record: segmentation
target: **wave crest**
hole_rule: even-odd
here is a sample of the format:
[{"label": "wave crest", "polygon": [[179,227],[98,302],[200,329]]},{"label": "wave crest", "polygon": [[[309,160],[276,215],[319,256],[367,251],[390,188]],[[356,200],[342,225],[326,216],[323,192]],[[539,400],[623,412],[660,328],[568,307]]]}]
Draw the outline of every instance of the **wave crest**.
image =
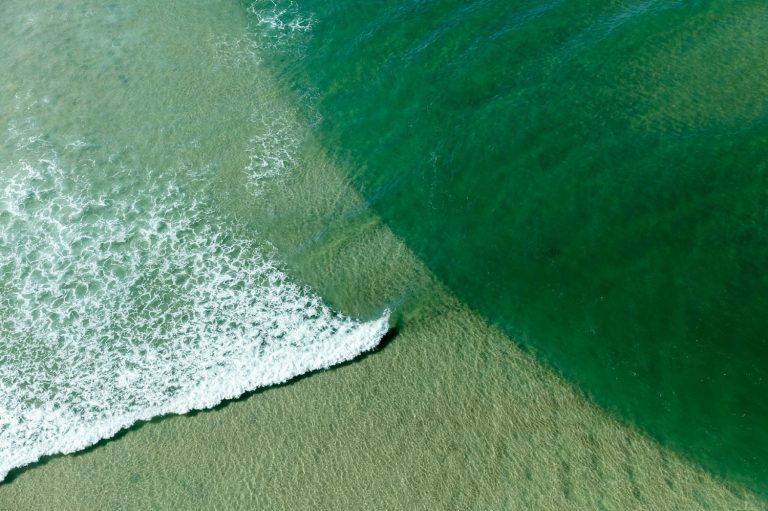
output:
[{"label": "wave crest", "polygon": [[256,388],[285,381],[300,374],[348,360],[376,346],[388,328],[388,313],[371,322],[360,322],[333,312],[314,294],[291,281],[252,240],[214,221],[197,187],[182,188],[176,183],[194,180],[189,174],[183,180],[121,169],[99,178],[94,167],[68,173],[54,157],[36,162],[21,162],[17,174],[0,192],[0,450],[0,482],[12,468],[30,464],[45,455],[78,451],[136,422],[165,414],[207,408]]}]

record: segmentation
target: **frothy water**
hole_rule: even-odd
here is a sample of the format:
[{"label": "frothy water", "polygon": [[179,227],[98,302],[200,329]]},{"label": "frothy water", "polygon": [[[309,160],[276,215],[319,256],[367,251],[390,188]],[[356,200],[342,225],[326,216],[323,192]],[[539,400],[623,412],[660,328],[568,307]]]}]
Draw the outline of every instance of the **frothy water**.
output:
[{"label": "frothy water", "polygon": [[[1,172],[10,178],[0,190],[0,434],[0,481],[11,470],[53,453],[67,453],[82,449],[142,419],[210,407],[259,387],[279,383],[300,374],[348,360],[375,346],[388,329],[388,316],[362,323],[333,312],[313,293],[292,282],[268,255],[270,247],[217,217],[205,192],[212,176],[208,170],[185,167],[168,172],[141,171],[82,158],[71,167],[38,137],[16,135],[18,146],[44,157],[19,161]],[[267,175],[279,172],[288,153],[267,154],[274,142],[255,146]],[[71,152],[88,145],[83,140],[66,146]]]},{"label": "frothy water", "polygon": [[290,169],[295,163],[295,156],[299,148],[300,138],[297,133],[301,132],[295,122],[290,119],[289,112],[284,112],[282,116],[275,114],[254,116],[252,121],[259,129],[260,133],[251,138],[248,145],[248,163],[245,169],[248,177],[249,191],[256,196],[260,195],[262,183]]},{"label": "frothy water", "polygon": [[[254,18],[258,27],[272,29],[266,34],[271,34],[273,38],[280,42],[296,33],[310,32],[316,21],[313,15],[305,13],[294,1],[278,3],[274,0],[256,0],[249,6],[248,11]],[[261,38],[265,40],[265,31],[259,31]],[[280,44],[280,49],[285,49],[286,45]]]},{"label": "frothy water", "polygon": [[[61,19],[59,10],[19,3],[9,10],[20,20],[35,17],[26,33],[10,17],[7,64],[16,80],[0,81],[6,102],[0,102],[0,120],[7,134],[0,151],[0,482],[10,471],[47,455],[80,450],[137,422],[161,415],[207,408],[256,388],[283,382],[298,375],[346,361],[375,346],[388,329],[388,313],[366,323],[333,312],[315,293],[295,283],[281,270],[271,244],[220,204],[223,174],[230,173],[258,200],[261,182],[291,169],[300,139],[289,111],[271,99],[258,80],[237,82],[238,93],[218,92],[259,67],[258,48],[277,45],[285,33],[308,31],[310,25],[264,3],[264,38],[234,30],[221,32],[207,26],[228,27],[211,17],[222,9],[184,3],[167,5],[161,17],[150,13],[151,3],[106,7],[82,1],[83,16]],[[55,63],[73,53],[89,65],[77,70],[41,75],[36,63]],[[163,16],[179,21],[187,32],[185,38],[170,38]],[[244,105],[255,109],[244,126],[232,121]],[[168,58],[156,76],[146,74],[157,58]],[[53,57],[47,50],[48,40],[61,54]]]}]

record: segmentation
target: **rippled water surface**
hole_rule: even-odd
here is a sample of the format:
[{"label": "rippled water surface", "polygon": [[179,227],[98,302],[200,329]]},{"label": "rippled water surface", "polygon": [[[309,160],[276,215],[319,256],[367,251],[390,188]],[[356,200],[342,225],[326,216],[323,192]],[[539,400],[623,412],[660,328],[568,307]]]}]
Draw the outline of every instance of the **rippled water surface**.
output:
[{"label": "rippled water surface", "polygon": [[[768,91],[768,7],[754,1],[379,1],[29,1],[5,0],[0,7],[0,340],[0,508],[175,509],[222,506],[235,509],[760,509],[768,487],[767,318],[766,158]],[[198,409],[356,357],[376,344],[393,324],[383,350],[360,361],[199,414],[161,419],[156,417]],[[123,435],[77,457],[46,455],[80,450],[139,422]]]},{"label": "rippled water surface", "polygon": [[[226,102],[244,111],[235,117],[217,107],[217,96],[239,83],[229,56],[240,55],[240,66],[259,64],[223,32],[217,33],[215,17],[207,28],[199,25],[201,42],[174,34],[170,19],[155,20],[151,3],[108,4],[81,2],[74,5],[3,5],[4,61],[0,163],[4,180],[0,188],[0,475],[46,455],[79,450],[140,420],[212,406],[256,388],[281,382],[300,374],[347,360],[375,346],[388,327],[386,317],[365,324],[332,312],[317,295],[293,282],[278,266],[269,243],[232,213],[236,206],[217,207],[217,198],[233,185],[251,192],[243,200],[257,201],[259,183],[284,171],[296,146],[283,112],[256,88]],[[149,51],[164,81],[147,80],[147,61],[135,57]],[[227,123],[239,120],[238,130],[227,130]],[[219,116],[205,117],[199,107]],[[153,36],[155,48],[144,46]]]},{"label": "rippled water surface", "polygon": [[[277,55],[273,61],[288,82],[322,115],[321,134],[373,208],[454,292],[609,410],[713,470],[768,491],[768,406],[762,396],[768,394],[768,283],[763,270],[768,262],[768,145],[768,7],[758,1],[521,1],[499,0],[412,2],[398,0],[370,2],[308,0],[296,3],[315,17],[315,30],[300,59]],[[289,19],[293,2],[279,2]]]}]

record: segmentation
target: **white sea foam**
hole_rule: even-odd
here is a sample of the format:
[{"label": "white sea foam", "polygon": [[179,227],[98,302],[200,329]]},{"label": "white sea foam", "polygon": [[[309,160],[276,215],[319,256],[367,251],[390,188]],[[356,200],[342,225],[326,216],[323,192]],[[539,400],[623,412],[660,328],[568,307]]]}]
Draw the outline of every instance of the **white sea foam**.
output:
[{"label": "white sea foam", "polygon": [[282,2],[278,2],[274,0],[256,0],[249,7],[248,12],[255,16],[258,24],[280,32],[288,33],[301,32],[308,32],[312,30],[315,20],[313,16],[302,13],[299,7],[294,1]]},{"label": "white sea foam", "polygon": [[247,8],[250,18],[248,34],[239,36],[223,35],[215,37],[212,42],[217,54],[218,62],[239,66],[246,63],[251,65],[262,63],[262,52],[267,51],[273,54],[287,54],[299,56],[316,22],[314,16],[303,13],[295,2],[276,2],[272,0],[256,0]]},{"label": "white sea foam", "polygon": [[255,195],[259,195],[264,181],[277,176],[288,170],[294,165],[300,142],[299,138],[301,131],[296,123],[290,120],[290,112],[286,112],[282,115],[254,115],[251,120],[258,134],[251,138],[248,145],[248,163],[245,170],[247,175],[250,190]]},{"label": "white sea foam", "polygon": [[279,383],[306,372],[340,363],[376,346],[388,328],[388,314],[371,322],[359,322],[333,312],[313,293],[293,283],[263,252],[253,239],[212,215],[201,186],[183,186],[203,177],[186,168],[179,177],[116,168],[101,176],[96,165],[70,170],[54,155],[40,160],[17,162],[14,177],[0,187],[0,482],[12,468],[28,464],[47,454],[76,452],[138,421],[165,414],[207,408],[256,388]]}]

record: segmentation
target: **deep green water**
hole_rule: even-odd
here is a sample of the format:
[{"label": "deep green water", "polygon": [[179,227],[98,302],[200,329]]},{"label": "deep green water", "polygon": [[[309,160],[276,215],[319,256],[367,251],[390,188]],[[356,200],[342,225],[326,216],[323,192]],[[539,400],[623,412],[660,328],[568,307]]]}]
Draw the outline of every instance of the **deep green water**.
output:
[{"label": "deep green water", "polygon": [[309,119],[317,119],[322,140],[376,212],[457,295],[553,367],[602,406],[714,472],[741,481],[762,493],[768,492],[768,285],[765,271],[768,254],[768,5],[759,1],[646,1],[392,0],[375,2],[302,0],[298,2],[255,3],[250,10],[256,25],[312,22],[312,35],[287,50],[271,53],[269,61],[283,82],[293,88]]},{"label": "deep green water", "polygon": [[[765,314],[765,189],[767,8],[752,2],[376,2],[153,0],[4,0],[0,7],[0,332],[0,509],[326,509],[762,509],[763,503],[734,481],[766,495]],[[377,344],[389,325],[396,326],[382,350],[363,359],[220,406],[221,401],[353,358]],[[131,425],[117,439],[83,450]],[[560,371],[571,386],[538,362]]]}]

